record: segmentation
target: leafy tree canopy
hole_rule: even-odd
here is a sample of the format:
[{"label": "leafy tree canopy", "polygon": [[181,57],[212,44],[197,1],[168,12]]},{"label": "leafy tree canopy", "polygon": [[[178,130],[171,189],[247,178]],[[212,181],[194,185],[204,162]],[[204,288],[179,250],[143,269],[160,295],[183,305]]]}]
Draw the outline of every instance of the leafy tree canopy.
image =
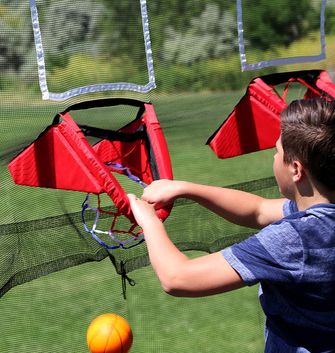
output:
[{"label": "leafy tree canopy", "polygon": [[271,48],[273,46],[288,45],[295,40],[304,36],[305,34],[319,26],[318,15],[312,1],[308,0],[301,0],[297,1],[287,0],[275,1],[261,0],[243,1],[243,18],[244,30],[246,34],[246,38],[252,47],[264,50]]}]

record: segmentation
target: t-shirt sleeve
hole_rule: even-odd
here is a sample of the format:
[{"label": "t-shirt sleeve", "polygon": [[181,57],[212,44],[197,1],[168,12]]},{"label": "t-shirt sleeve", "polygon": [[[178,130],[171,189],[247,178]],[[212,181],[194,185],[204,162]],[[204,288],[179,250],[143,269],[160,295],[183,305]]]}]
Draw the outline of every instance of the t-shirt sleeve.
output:
[{"label": "t-shirt sleeve", "polygon": [[[268,281],[284,283],[289,283],[298,282],[301,278],[303,271],[303,250],[301,238],[290,222],[283,221],[269,225],[255,235],[237,244],[222,250],[222,254],[232,267],[236,270],[247,285],[252,285],[261,281]],[[287,207],[293,207],[288,202]]]},{"label": "t-shirt sleeve", "polygon": [[298,209],[296,203],[290,200],[286,200],[284,203],[283,207],[283,211],[284,217],[288,216],[296,212],[298,212]]}]

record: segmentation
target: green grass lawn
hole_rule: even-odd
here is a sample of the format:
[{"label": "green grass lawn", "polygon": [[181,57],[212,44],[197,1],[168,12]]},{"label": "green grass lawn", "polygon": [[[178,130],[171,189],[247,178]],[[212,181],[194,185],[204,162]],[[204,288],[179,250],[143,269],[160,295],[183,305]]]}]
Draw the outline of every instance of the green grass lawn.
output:
[{"label": "green grass lawn", "polygon": [[[234,292],[207,298],[187,299],[170,297],[161,290],[150,266],[136,270],[128,274],[137,284],[133,287],[127,285],[127,300],[122,299],[121,277],[116,274],[109,258],[99,262],[90,262],[42,277],[12,289],[0,300],[1,328],[0,353],[55,353],[62,352],[81,353],[88,352],[85,339],[86,328],[91,320],[101,313],[116,312],[126,317],[130,322],[134,332],[133,353],[217,352],[233,353],[238,352],[256,353],[263,350],[263,318],[257,299],[257,287],[247,288]],[[205,143],[207,139],[222,122],[240,98],[243,92],[229,93],[213,93],[156,97],[153,101],[168,144],[175,178],[221,186],[272,176],[272,150],[226,160],[219,160]],[[0,224],[4,224],[42,218],[80,210],[83,194],[75,192],[39,189],[13,185],[5,165],[19,147],[33,140],[51,121],[58,107],[31,104],[28,110],[23,106],[2,107],[0,111],[1,150],[0,189]],[[175,241],[193,237],[206,238],[206,233],[197,234],[198,229],[204,227],[213,237],[221,231],[220,227],[188,214],[181,208],[176,207],[167,223],[168,230]],[[96,112],[93,116],[83,116],[82,120],[89,119],[90,123],[109,124],[109,118]],[[203,253],[192,251],[189,256],[198,256]],[[131,252],[141,251],[134,248]],[[24,241],[24,232],[20,241]]]},{"label": "green grass lawn", "polygon": [[[236,292],[206,298],[190,299],[170,297],[163,293],[150,267],[139,269],[128,275],[138,283],[133,287],[127,286],[127,300],[122,299],[120,277],[115,274],[108,259],[98,263],[89,263],[46,276],[13,289],[2,298],[0,303],[2,318],[0,326],[3,334],[0,344],[0,351],[8,353],[24,352],[25,353],[88,352],[85,339],[86,329],[93,318],[105,312],[117,312],[128,319],[132,327],[134,335],[133,352],[142,353],[153,352],[163,352],[167,353],[195,351],[212,353],[217,351],[232,352],[240,351],[253,353],[261,351],[263,345],[262,330],[263,317],[258,305],[256,287],[243,289]],[[197,257],[200,253],[194,253]]]}]

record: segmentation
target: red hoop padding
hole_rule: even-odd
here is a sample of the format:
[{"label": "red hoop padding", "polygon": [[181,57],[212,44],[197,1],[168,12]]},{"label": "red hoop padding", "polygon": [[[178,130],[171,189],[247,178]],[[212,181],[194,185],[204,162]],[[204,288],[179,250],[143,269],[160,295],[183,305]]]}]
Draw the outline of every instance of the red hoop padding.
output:
[{"label": "red hoop padding", "polygon": [[[307,70],[302,71],[272,74],[253,79],[250,83],[245,94],[228,117],[207,141],[208,144],[219,158],[228,158],[274,147],[280,133],[280,113],[287,105],[285,99],[289,83],[294,82],[298,82],[307,88],[304,95],[304,99],[320,96],[331,101],[335,96],[335,85],[331,80],[327,72],[322,70]],[[282,98],[275,92],[274,86],[283,83],[287,84]]]},{"label": "red hoop padding", "polygon": [[[112,173],[106,162],[114,162],[122,164],[141,180],[147,184],[158,179],[173,179],[171,164],[167,146],[164,136],[152,104],[133,100],[119,98],[86,102],[72,106],[65,111],[58,114],[51,125],[32,143],[10,162],[8,167],[13,179],[16,184],[39,187],[70,190],[96,194],[107,193],[114,203],[120,213],[125,216],[133,222],[134,220],[126,193]],[[78,110],[106,106],[119,105],[117,104],[133,105],[139,107],[139,112],[133,121],[117,131],[99,129],[94,127],[77,125],[70,115],[69,110]],[[157,211],[158,216],[163,220],[167,218],[171,209],[163,208]],[[100,141],[92,147],[84,136],[102,137]]]}]

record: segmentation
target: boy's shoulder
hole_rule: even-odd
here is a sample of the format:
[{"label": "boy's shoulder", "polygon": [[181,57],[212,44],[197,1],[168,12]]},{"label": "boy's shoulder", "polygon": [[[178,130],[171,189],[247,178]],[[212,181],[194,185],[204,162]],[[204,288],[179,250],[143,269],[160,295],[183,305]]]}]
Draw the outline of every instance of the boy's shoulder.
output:
[{"label": "boy's shoulder", "polygon": [[[324,259],[335,258],[334,252],[335,246],[335,205],[316,205],[304,211],[298,211],[296,206],[288,201],[286,207],[293,211],[280,220],[271,224],[264,228],[256,234],[239,243],[233,245],[222,252],[226,259],[240,274],[245,282],[249,285],[251,285],[259,281],[266,280],[283,283],[287,282],[291,283],[300,281],[306,276],[313,277],[317,273],[323,273],[323,267],[329,263]],[[334,272],[331,276],[335,275],[335,267]],[[308,264],[306,267],[306,260]]]},{"label": "boy's shoulder", "polygon": [[287,228],[291,230],[291,236],[293,232],[300,238],[302,244],[305,249],[318,249],[335,247],[335,204],[316,204],[303,211],[298,211],[296,204],[290,200],[286,206],[286,212],[284,209],[284,218],[276,224],[285,224]]},{"label": "boy's shoulder", "polygon": [[297,205],[294,201],[290,200],[286,200],[283,206],[283,210],[284,218],[279,222],[292,219],[301,219],[308,218],[311,216],[320,217],[324,216],[329,217],[335,216],[335,204],[326,203],[322,204],[316,204],[302,211],[299,211]]}]

